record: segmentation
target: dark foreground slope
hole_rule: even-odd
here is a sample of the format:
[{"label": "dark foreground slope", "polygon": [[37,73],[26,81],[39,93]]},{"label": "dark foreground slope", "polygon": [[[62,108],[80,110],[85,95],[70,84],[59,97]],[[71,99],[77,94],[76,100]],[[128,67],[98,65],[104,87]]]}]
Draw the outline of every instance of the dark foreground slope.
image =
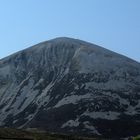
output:
[{"label": "dark foreground slope", "polygon": [[100,140],[98,139],[103,140],[104,140],[106,139],[94,138],[83,137],[70,135],[62,134],[53,133],[45,132],[39,132],[35,130],[29,130],[31,131],[27,130],[29,131],[25,130],[21,130],[15,129],[3,128],[5,129],[0,129],[0,140]]},{"label": "dark foreground slope", "polygon": [[95,45],[83,41],[66,38],[58,38],[56,39],[44,42],[0,60],[0,126],[3,127],[28,128],[39,128],[37,129],[58,132],[62,132],[83,135],[94,135],[110,137],[122,137],[140,134],[140,64],[130,59]]}]

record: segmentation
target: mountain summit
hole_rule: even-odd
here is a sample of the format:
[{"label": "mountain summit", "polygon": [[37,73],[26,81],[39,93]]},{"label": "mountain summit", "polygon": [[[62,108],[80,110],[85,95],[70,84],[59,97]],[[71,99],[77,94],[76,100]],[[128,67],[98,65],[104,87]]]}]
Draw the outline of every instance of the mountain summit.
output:
[{"label": "mountain summit", "polygon": [[29,128],[35,128],[48,131],[57,132],[69,133],[81,135],[93,135],[113,137],[123,137],[140,134],[140,64],[126,57],[96,45],[80,40],[68,38],[57,38],[36,45],[7,57],[0,60],[0,127]]}]

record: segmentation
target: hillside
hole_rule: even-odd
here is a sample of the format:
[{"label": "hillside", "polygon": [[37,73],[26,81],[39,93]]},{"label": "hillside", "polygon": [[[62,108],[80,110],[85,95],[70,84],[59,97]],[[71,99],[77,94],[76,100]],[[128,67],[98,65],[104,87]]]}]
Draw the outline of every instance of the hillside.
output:
[{"label": "hillside", "polygon": [[78,135],[85,136],[100,136],[113,138],[114,137],[124,137],[136,135],[140,134],[140,64],[137,62],[126,57],[101,47],[84,41],[68,38],[56,38],[36,45],[7,57],[0,60],[0,126],[5,127],[22,129],[33,128],[37,128],[38,130],[45,131]]}]

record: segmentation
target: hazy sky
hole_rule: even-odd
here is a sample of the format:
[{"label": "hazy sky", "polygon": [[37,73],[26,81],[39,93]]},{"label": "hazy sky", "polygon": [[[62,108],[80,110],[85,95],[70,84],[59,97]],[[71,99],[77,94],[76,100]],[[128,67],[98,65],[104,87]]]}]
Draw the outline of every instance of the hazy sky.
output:
[{"label": "hazy sky", "polygon": [[97,44],[114,51],[123,54],[136,60],[140,62],[140,0],[0,0],[0,58],[4,57],[15,52],[23,49],[40,42],[43,41],[54,38],[64,36],[75,38],[77,38]]}]

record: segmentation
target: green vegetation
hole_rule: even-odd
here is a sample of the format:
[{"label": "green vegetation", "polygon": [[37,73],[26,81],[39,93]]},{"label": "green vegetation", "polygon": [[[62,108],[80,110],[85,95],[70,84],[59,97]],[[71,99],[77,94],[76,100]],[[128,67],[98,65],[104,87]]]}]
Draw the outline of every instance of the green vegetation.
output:
[{"label": "green vegetation", "polygon": [[[85,137],[80,137],[71,135],[61,134],[54,133],[44,132],[39,131],[36,129],[22,130],[16,129],[4,128],[0,128],[0,140],[113,140],[111,139],[95,138],[96,137],[91,138]],[[134,140],[140,140],[140,135],[132,138],[130,139]],[[8,139],[9,138],[11,139]]]},{"label": "green vegetation", "polygon": [[135,137],[134,136],[133,140],[140,140],[140,135]]},{"label": "green vegetation", "polygon": [[97,138],[93,138],[81,137],[69,135],[61,134],[52,133],[44,132],[39,132],[36,130],[28,130],[28,131],[16,129],[2,128],[0,128],[0,140],[7,138],[6,140],[8,140],[9,137],[10,139],[11,140],[98,140]]}]

